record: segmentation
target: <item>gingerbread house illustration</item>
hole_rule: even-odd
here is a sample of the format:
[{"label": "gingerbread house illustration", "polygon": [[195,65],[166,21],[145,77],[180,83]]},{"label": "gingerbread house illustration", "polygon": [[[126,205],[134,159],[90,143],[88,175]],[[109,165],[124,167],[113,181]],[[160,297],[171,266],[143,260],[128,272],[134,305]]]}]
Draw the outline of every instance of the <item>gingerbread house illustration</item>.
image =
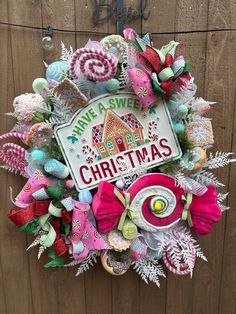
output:
[{"label": "gingerbread house illustration", "polygon": [[122,116],[118,116],[115,112],[110,109],[107,109],[104,120],[104,123],[97,125],[92,128],[92,133],[93,145],[96,149],[102,158],[108,157],[116,154],[120,152],[128,150],[140,145],[144,144],[143,127],[136,117],[131,113]]}]

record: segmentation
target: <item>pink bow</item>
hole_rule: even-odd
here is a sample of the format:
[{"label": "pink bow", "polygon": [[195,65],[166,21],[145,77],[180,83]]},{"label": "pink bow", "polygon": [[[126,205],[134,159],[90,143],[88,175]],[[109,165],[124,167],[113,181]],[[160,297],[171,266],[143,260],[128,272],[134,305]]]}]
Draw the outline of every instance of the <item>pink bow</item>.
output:
[{"label": "pink bow", "polygon": [[141,103],[144,107],[148,107],[152,105],[156,102],[158,96],[164,96],[168,98],[171,96],[173,82],[181,75],[188,72],[188,65],[182,56],[175,57],[175,49],[178,43],[172,42],[165,46],[159,51],[153,47],[150,34],[146,34],[142,39],[131,29],[125,29],[124,34],[125,38],[133,43],[134,47],[132,53],[136,60],[137,65],[127,70],[135,93],[139,98]]},{"label": "pink bow", "polygon": [[191,204],[189,209],[190,211],[191,216],[193,225],[193,229],[197,234],[201,235],[205,235],[211,232],[213,223],[215,223],[219,221],[221,217],[221,210],[217,202],[217,192],[214,186],[210,185],[206,187],[208,188],[208,189],[206,193],[205,193],[201,196],[194,196]]},{"label": "pink bow", "polygon": [[[93,210],[98,226],[98,230],[103,233],[107,233],[113,229],[118,223],[123,212],[124,212],[125,208],[119,200],[114,194],[115,186],[103,180],[98,186],[98,190],[94,197],[92,206]],[[117,189],[123,196],[125,194]]]},{"label": "pink bow", "polygon": [[89,204],[85,203],[81,203],[77,201],[74,201],[74,204],[72,218],[72,231],[69,237],[72,245],[72,254],[75,259],[84,259],[88,255],[89,251],[94,249],[99,250],[105,249],[106,243],[96,229],[89,220],[88,216],[90,209]]}]

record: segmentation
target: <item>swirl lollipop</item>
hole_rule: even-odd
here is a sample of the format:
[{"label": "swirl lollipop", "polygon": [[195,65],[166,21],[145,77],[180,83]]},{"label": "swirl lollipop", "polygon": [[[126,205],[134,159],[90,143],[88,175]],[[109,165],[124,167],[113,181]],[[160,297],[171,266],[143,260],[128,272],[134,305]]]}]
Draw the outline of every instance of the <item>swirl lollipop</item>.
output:
[{"label": "swirl lollipop", "polygon": [[[25,167],[27,166],[27,162],[25,159],[26,150],[22,147],[19,145],[12,143],[5,143],[0,149],[0,159],[10,168],[17,171],[20,171],[21,175],[25,173]],[[0,136],[0,140],[2,140],[14,137],[22,140],[26,140],[26,136],[27,135],[16,132],[11,132]]]},{"label": "swirl lollipop", "polygon": [[79,78],[75,70],[76,61],[79,59],[79,63],[80,69],[83,75],[89,79],[95,81],[106,81],[112,78],[116,73],[117,65],[118,61],[116,57],[108,54],[101,50],[92,48],[83,48],[76,50],[72,57],[70,66],[70,70],[72,75],[75,79]]}]

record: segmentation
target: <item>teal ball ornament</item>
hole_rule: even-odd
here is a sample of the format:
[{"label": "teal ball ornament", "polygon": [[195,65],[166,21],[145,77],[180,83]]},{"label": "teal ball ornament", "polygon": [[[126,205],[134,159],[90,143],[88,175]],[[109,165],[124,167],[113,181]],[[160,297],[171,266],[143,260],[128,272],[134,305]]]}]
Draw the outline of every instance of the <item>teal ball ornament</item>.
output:
[{"label": "teal ball ornament", "polygon": [[63,80],[66,76],[68,71],[69,71],[69,67],[67,63],[63,61],[56,61],[52,63],[47,67],[46,74],[46,79],[49,80],[53,80],[59,82]]},{"label": "teal ball ornament", "polygon": [[178,109],[178,116],[183,118],[187,116],[188,112],[188,107],[185,105],[183,104],[179,106]]},{"label": "teal ball ornament", "polygon": [[183,122],[181,121],[178,122],[174,124],[174,129],[176,133],[180,133],[185,131],[185,126]]},{"label": "teal ball ornament", "polygon": [[46,79],[44,78],[38,78],[34,80],[32,84],[32,89],[33,87],[34,92],[38,94],[42,92],[42,91],[48,83]]},{"label": "teal ball ornament", "polygon": [[106,86],[106,82],[96,82],[94,90],[95,93],[99,95],[106,94],[107,92]]},{"label": "teal ball ornament", "polygon": [[92,203],[93,197],[90,191],[88,190],[81,190],[83,191],[79,192],[78,196],[78,200],[83,203],[93,204]]},{"label": "teal ball ornament", "polygon": [[106,88],[109,93],[117,93],[118,89],[119,91],[120,83],[117,79],[113,78],[109,80],[106,83]]},{"label": "teal ball ornament", "polygon": [[46,154],[44,151],[38,149],[34,149],[31,153],[31,159],[39,164],[41,164],[41,165],[45,163],[47,155]]}]

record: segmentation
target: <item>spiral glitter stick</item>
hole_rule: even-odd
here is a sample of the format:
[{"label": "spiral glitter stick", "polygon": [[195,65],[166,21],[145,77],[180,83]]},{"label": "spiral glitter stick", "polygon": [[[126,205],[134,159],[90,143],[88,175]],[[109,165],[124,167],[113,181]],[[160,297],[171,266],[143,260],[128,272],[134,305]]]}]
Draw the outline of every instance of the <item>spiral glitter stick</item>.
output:
[{"label": "spiral glitter stick", "polygon": [[78,59],[80,64],[80,69],[83,75],[89,79],[95,81],[106,81],[112,78],[116,74],[118,59],[114,56],[112,56],[99,49],[87,48],[81,48],[77,49],[73,55],[72,60],[70,66],[70,70],[72,75],[75,79],[79,78],[75,70],[75,66]]}]

